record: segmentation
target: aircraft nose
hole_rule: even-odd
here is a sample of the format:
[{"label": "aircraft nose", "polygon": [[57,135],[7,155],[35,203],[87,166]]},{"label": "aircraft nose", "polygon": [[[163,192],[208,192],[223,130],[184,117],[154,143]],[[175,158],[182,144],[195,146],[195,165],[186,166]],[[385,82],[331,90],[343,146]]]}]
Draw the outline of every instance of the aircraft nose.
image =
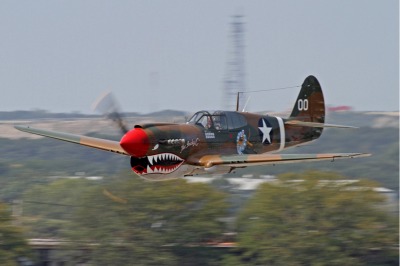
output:
[{"label": "aircraft nose", "polygon": [[121,147],[128,153],[133,156],[136,157],[141,157],[145,156],[148,150],[150,143],[149,144],[149,139],[147,134],[143,129],[139,128],[134,128],[126,133],[122,138],[120,142]]}]

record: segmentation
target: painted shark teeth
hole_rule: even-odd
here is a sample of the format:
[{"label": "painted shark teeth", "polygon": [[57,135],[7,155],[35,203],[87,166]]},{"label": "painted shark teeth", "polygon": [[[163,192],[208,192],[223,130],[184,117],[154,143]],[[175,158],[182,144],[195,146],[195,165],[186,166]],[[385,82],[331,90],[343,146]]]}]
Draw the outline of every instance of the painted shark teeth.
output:
[{"label": "painted shark teeth", "polygon": [[183,159],[176,155],[171,153],[160,153],[162,154],[150,155],[152,156],[147,156],[147,164],[143,170],[139,171],[136,171],[140,174],[167,174],[171,173],[181,166],[181,165],[184,161]]},{"label": "painted shark teeth", "polygon": [[146,157],[148,158],[148,162],[150,166],[156,165],[158,162],[158,164],[163,161],[174,161],[179,162],[183,161],[181,158],[173,154],[169,153],[161,153],[163,154],[158,154]]}]

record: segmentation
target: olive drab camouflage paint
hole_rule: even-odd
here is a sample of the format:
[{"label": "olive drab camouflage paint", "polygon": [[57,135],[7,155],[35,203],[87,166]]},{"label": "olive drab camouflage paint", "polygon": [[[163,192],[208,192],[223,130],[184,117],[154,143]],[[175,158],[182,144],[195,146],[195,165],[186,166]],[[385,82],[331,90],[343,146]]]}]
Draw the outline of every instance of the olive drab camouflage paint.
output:
[{"label": "olive drab camouflage paint", "polygon": [[157,123],[136,125],[124,135],[119,143],[118,142],[64,133],[47,131],[20,126],[15,126],[19,130],[100,149],[119,153],[130,156],[132,170],[138,175],[151,180],[163,180],[177,178],[190,175],[213,173],[228,173],[236,168],[267,164],[290,163],[304,161],[329,160],[336,158],[348,158],[364,156],[369,154],[353,153],[315,154],[275,154],[285,149],[312,141],[320,137],[324,127],[347,127],[345,126],[325,124],[325,108],[324,99],[321,87],[317,79],[312,75],[305,79],[290,116],[286,118],[244,112],[224,111],[217,111],[213,112],[201,111],[194,114],[186,124]]}]

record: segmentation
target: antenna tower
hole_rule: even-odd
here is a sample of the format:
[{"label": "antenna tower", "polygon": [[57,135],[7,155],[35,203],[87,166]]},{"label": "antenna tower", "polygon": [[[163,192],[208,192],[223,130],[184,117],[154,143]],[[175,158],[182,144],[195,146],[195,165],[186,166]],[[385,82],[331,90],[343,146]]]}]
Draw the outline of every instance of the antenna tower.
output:
[{"label": "antenna tower", "polygon": [[[224,80],[224,97],[223,102],[225,110],[236,110],[236,99],[238,91],[246,91],[245,83],[244,54],[244,30],[243,15],[236,15],[232,16],[233,20],[231,23],[231,30],[230,38],[232,41],[232,45],[230,49],[227,64],[226,72]],[[239,111],[241,111],[245,104],[243,100],[241,100],[239,106]]]}]

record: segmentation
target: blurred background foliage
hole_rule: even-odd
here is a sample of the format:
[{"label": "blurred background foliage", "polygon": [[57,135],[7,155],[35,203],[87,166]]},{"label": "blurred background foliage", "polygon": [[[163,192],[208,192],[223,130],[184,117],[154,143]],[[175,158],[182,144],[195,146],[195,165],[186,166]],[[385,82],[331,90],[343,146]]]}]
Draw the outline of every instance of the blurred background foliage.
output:
[{"label": "blurred background foliage", "polygon": [[11,212],[7,205],[0,202],[0,265],[18,265],[18,260],[29,257],[34,257],[34,256],[30,249],[23,233],[22,227],[18,226],[12,224]]},{"label": "blurred background foliage", "polygon": [[[241,169],[232,174],[214,180],[209,184],[188,183],[185,179],[165,182],[148,182],[137,177],[129,170],[129,158],[127,157],[48,139],[18,139],[0,138],[0,146],[3,155],[0,159],[0,247],[0,265],[14,265],[23,258],[37,259],[27,243],[29,238],[62,239],[66,248],[58,251],[53,255],[72,265],[83,263],[90,265],[338,265],[398,265],[398,211],[387,211],[379,194],[371,190],[372,187],[384,187],[394,190],[398,200],[399,176],[399,127],[372,128],[368,126],[371,120],[356,116],[353,124],[346,121],[328,121],[332,123],[361,125],[360,130],[325,130],[320,140],[309,145],[291,149],[287,153],[366,152],[374,154],[368,158],[301,164],[291,164]],[[278,175],[278,181],[263,184],[253,193],[242,195],[225,177],[238,177],[251,174],[255,179],[262,175]],[[318,180],[338,180],[361,179],[356,184],[332,185],[321,185]],[[214,247],[220,243],[225,243],[227,247]],[[112,139],[119,139],[115,136],[105,136]]]},{"label": "blurred background foliage", "polygon": [[[238,242],[238,254],[226,256],[225,261],[227,265],[356,265],[398,265],[398,216],[389,217],[379,206],[384,200],[383,196],[372,190],[377,184],[365,180],[355,183],[341,184],[325,182],[327,180],[338,181],[346,178],[337,174],[321,172],[308,172],[299,174],[292,173],[281,175],[276,183],[263,183],[239,214],[237,222]],[[324,179],[324,183],[319,182]]]},{"label": "blurred background foliage", "polygon": [[[248,201],[233,201],[229,199],[236,196],[225,189],[217,189],[221,182],[210,184],[190,183],[182,179],[164,182],[149,182],[133,177],[129,171],[102,180],[92,181],[81,178],[71,179],[57,179],[46,183],[34,185],[23,193],[21,206],[23,213],[17,218],[20,241],[26,238],[63,239],[65,243],[64,252],[58,252],[59,258],[75,265],[83,262],[89,265],[309,265],[398,265],[398,216],[382,207],[384,197],[372,189],[380,185],[364,179],[354,183],[334,183],[347,177],[331,172],[307,171],[309,172],[281,174],[276,180],[262,184]],[[230,248],[211,246],[230,241]],[[19,242],[26,248],[26,242]],[[232,237],[225,237],[229,232]]]}]

